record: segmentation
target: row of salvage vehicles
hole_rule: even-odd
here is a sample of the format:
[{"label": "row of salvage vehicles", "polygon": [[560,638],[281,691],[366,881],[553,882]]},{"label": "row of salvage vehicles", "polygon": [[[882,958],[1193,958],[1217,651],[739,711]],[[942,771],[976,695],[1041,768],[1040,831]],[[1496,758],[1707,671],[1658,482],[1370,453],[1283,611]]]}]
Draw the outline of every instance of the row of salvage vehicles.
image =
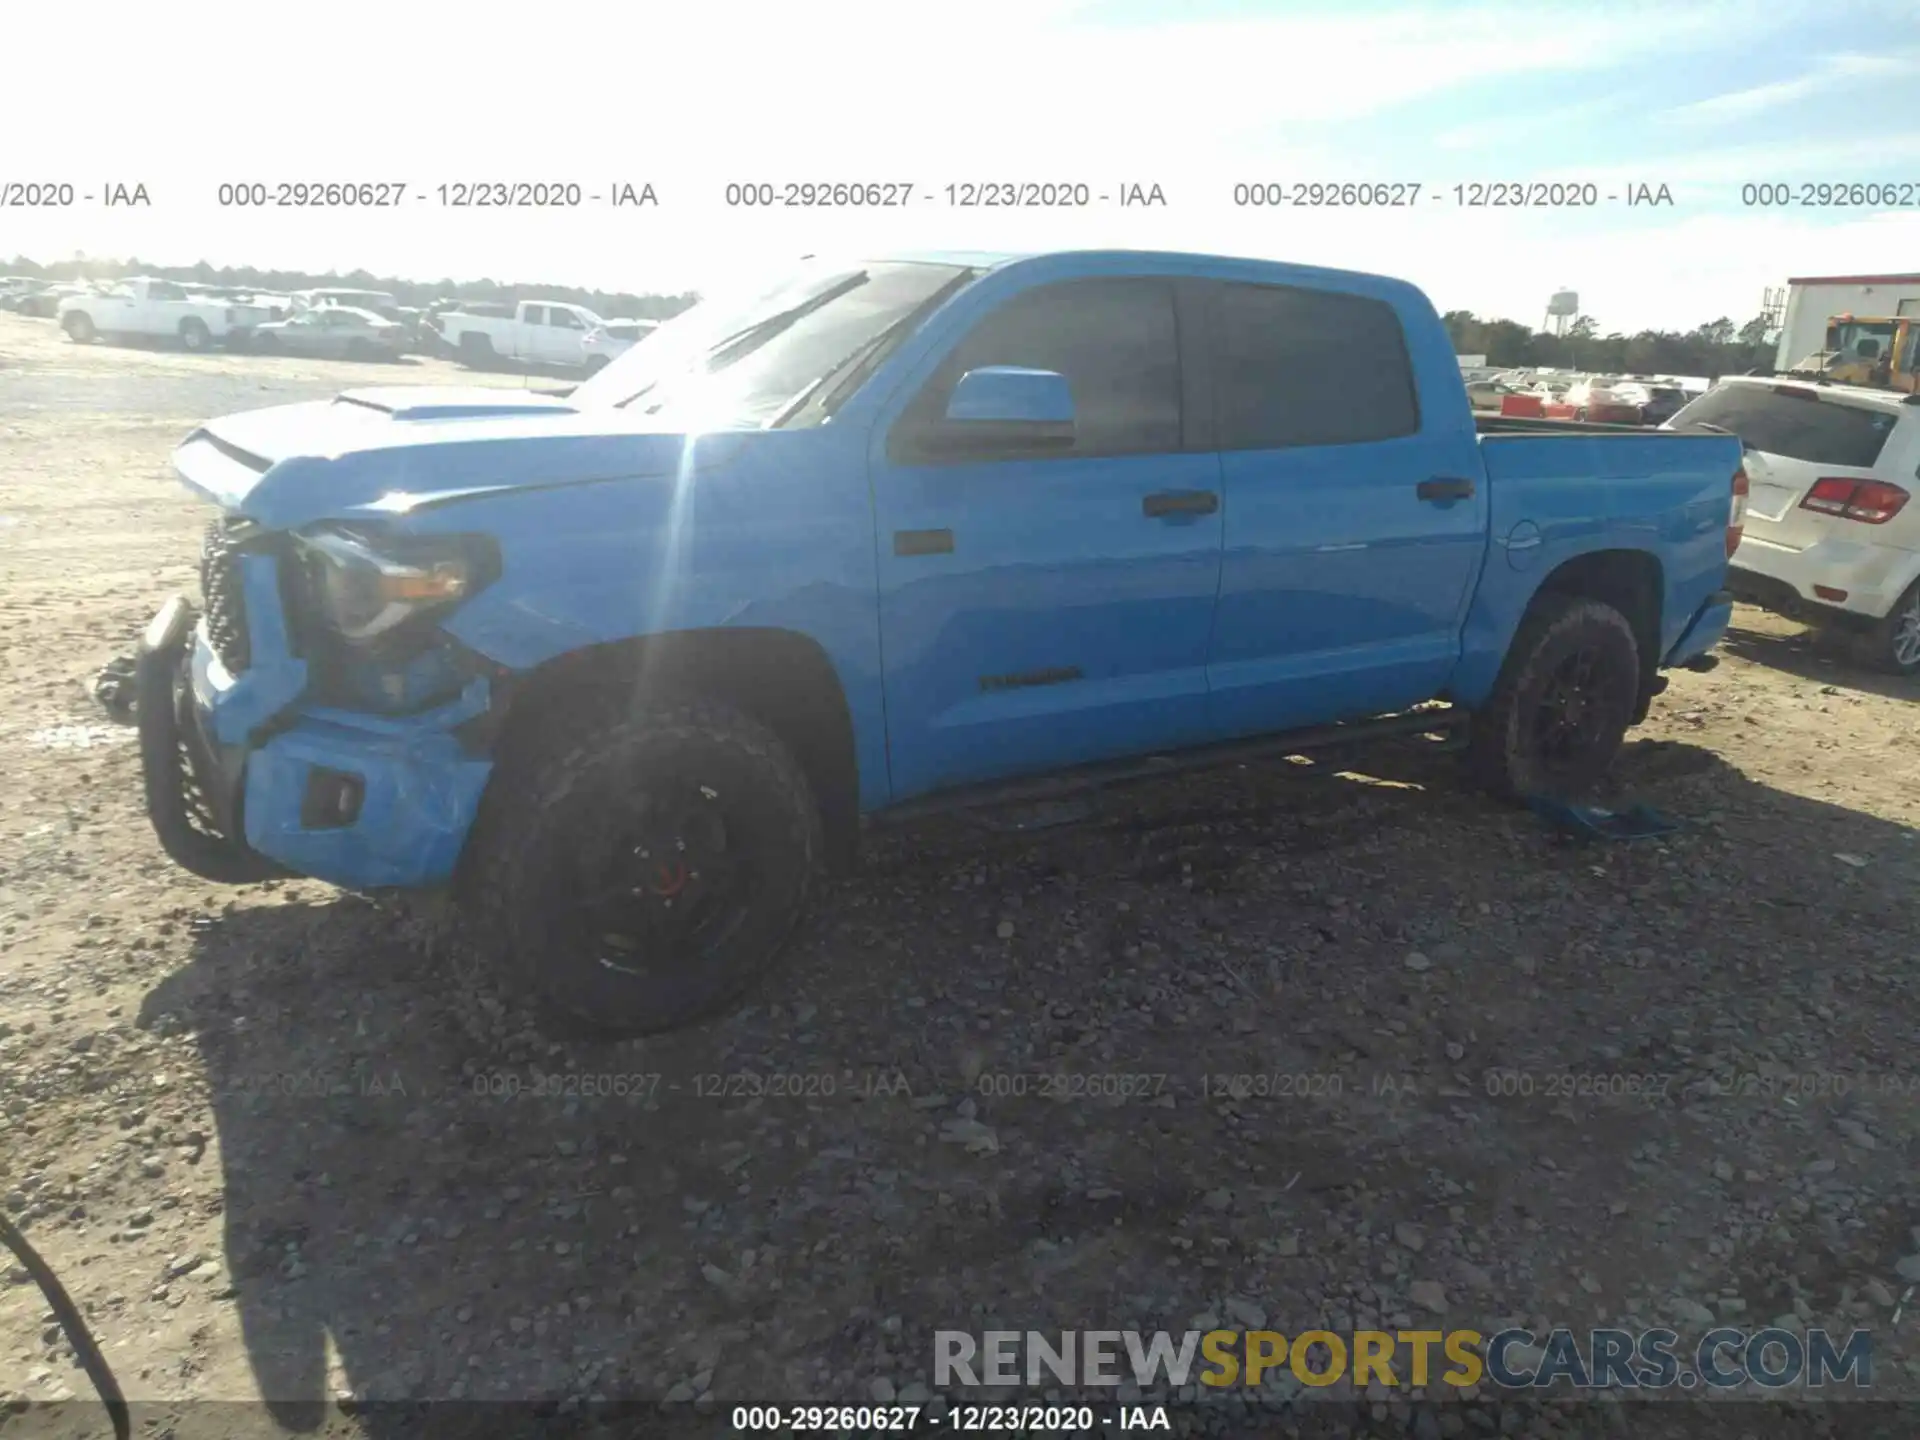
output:
[{"label": "row of salvage vehicles", "polygon": [[101,339],[171,341],[192,352],[215,347],[346,360],[395,361],[408,354],[447,354],[475,368],[513,367],[593,373],[652,331],[653,321],[604,318],[581,306],[555,301],[523,301],[514,306],[445,302],[428,310],[402,306],[387,292],[322,288],[284,295],[224,289],[152,277],[135,277],[105,285],[21,283],[8,292],[9,308],[54,319],[75,343],[89,344]]}]

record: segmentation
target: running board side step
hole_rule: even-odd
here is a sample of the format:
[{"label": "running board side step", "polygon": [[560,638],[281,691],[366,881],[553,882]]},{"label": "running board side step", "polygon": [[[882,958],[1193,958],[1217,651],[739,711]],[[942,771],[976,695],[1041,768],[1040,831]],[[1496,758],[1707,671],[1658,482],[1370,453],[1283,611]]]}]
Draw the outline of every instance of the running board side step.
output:
[{"label": "running board side step", "polygon": [[971,785],[938,792],[863,817],[863,826],[877,828],[971,809],[1052,801],[1091,790],[1151,780],[1160,777],[1388,739],[1434,736],[1433,749],[1442,751],[1460,749],[1468,713],[1455,705],[1358,721],[1313,727],[1152,756],[1098,763],[1039,778]]}]

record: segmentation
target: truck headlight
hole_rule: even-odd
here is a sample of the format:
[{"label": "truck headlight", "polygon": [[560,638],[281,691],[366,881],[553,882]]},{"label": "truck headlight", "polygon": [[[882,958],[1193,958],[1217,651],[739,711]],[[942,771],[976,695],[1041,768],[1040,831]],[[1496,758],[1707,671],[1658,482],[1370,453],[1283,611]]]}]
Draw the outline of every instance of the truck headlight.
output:
[{"label": "truck headlight", "polygon": [[459,604],[498,575],[498,555],[490,539],[476,536],[378,537],[343,527],[328,526],[296,535],[309,563],[306,567],[312,599],[325,620],[347,640],[364,643],[385,634],[414,616]]}]

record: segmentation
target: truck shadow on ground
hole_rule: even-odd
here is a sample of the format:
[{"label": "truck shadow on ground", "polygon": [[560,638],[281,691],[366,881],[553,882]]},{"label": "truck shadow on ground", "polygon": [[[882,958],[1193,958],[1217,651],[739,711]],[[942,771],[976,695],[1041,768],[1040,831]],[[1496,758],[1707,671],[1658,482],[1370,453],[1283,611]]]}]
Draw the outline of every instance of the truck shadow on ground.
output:
[{"label": "truck shadow on ground", "polygon": [[[205,1070],[224,1181],[224,1245],[248,1361],[277,1424],[310,1431],[334,1418],[329,1347],[354,1392],[374,1402],[449,1397],[494,1405],[468,1418],[509,1430],[566,1398],[658,1399],[677,1385],[759,1401],[821,1399],[852,1375],[929,1376],[932,1336],[1020,1298],[1018,1321],[1068,1329],[1119,1318],[1125,1286],[1172,1285],[1196,1309],[1216,1287],[1174,1236],[1198,1212],[1275,1268],[1243,1284],[1280,1294],[1294,1260],[1270,1258],[1276,1233],[1326,1234],[1357,1180],[1418,1205],[1424,1167],[1462,1163],[1439,1097],[1398,1109],[1351,1092],[1337,1108],[1193,1106],[1187,1069],[1381,1069],[1422,1077],[1491,1062],[1529,1063],[1525,1047],[1643,1015],[1664,973],[1580,963],[1530,999],[1513,985],[1515,937],[1549,958],[1658,922],[1685,985],[1662,1002],[1669,1022],[1734,1013],[1755,994],[1747,956],[1762,934],[1808,941],[1761,988],[1841,987],[1905,933],[1918,846],[1905,828],[1761,786],[1693,745],[1640,743],[1621,758],[1622,787],[1689,822],[1669,842],[1577,848],[1462,789],[1449,758],[1389,749],[1363,771],[1278,763],[1114,791],[1080,823],[1009,838],[957,824],[898,833],[823,902],[786,966],[742,1010],[695,1030],[630,1044],[551,1043],[505,1020],[494,1031],[454,1017],[453,973],[408,949],[381,910],[354,898],[316,904],[256,894],[205,929],[194,961],[148,994],[139,1024],[194,1037]],[[1134,1097],[1089,1108],[981,1086],[980,1078],[1037,1066],[1157,1076],[1180,1091],[1174,1110]],[[1553,1183],[1615,1184],[1626,1151],[1676,1122],[1664,1114],[1572,1139]],[[1565,1137],[1555,1118],[1504,1110],[1469,1162],[1495,1178]],[[1415,992],[1400,959],[1411,944],[1443,957],[1448,988]],[[1469,1045],[1418,1022],[1451,1003],[1484,1005]],[[372,1434],[417,1434],[418,1414],[375,1404],[360,1417]],[[1613,1236],[1610,1263],[1648,1273],[1666,1261]],[[1558,983],[1579,986],[1581,1017],[1569,1022]],[[1864,869],[1823,862],[1839,850],[1868,860]],[[971,1088],[978,1110],[949,1133]]]},{"label": "truck shadow on ground", "polygon": [[1844,636],[1813,628],[1789,636],[1732,627],[1726,634],[1719,647],[1730,655],[1807,681],[1899,700],[1920,700],[1920,678],[1880,673],[1863,666],[1852,657]]}]

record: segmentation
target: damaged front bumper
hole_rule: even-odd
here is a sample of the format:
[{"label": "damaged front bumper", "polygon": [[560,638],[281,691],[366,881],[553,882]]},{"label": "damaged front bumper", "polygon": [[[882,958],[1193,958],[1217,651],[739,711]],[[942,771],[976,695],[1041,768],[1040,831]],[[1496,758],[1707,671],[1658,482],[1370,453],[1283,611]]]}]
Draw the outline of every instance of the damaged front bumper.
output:
[{"label": "damaged front bumper", "polygon": [[253,663],[238,677],[228,671],[188,602],[178,596],[163,607],[143,636],[136,662],[136,702],[147,811],[164,850],[185,869],[220,883],[245,883],[283,875],[309,876],[354,889],[433,887],[450,881],[493,763],[468,751],[455,728],[489,709],[490,686],[477,676],[452,700],[402,717],[300,704],[306,666],[290,655],[273,585],[248,586]]}]

